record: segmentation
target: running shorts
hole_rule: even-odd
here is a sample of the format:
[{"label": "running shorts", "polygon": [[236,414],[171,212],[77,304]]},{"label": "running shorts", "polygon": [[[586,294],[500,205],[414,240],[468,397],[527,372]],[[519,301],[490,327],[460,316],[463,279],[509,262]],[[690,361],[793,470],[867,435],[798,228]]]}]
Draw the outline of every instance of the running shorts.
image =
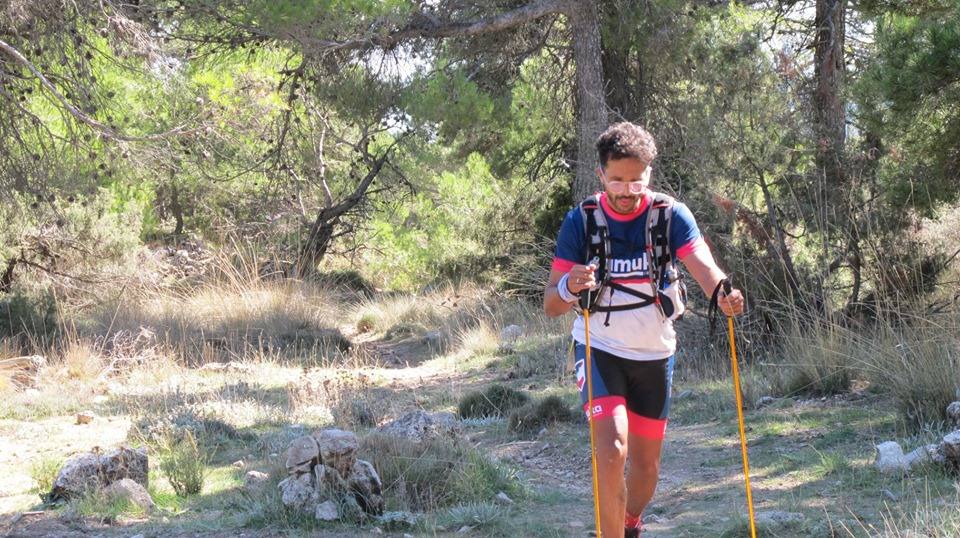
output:
[{"label": "running shorts", "polygon": [[[625,405],[628,418],[628,431],[633,434],[652,439],[663,439],[668,418],[674,363],[674,355],[664,359],[643,361],[625,359],[592,347],[591,352],[593,399],[593,417],[597,419],[612,416],[615,408]],[[588,407],[587,391],[588,387],[585,373],[586,347],[583,343],[575,342],[575,363],[576,381],[585,415]]]}]

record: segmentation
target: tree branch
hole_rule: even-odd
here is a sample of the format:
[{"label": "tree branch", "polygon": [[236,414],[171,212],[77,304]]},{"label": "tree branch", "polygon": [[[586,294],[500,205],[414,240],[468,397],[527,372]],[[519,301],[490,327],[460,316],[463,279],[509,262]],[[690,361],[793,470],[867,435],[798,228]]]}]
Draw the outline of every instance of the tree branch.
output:
[{"label": "tree branch", "polygon": [[186,133],[187,129],[185,125],[178,126],[171,130],[166,132],[138,137],[125,135],[87,115],[72,104],[59,92],[51,81],[39,71],[39,69],[15,48],[4,41],[0,39],[0,49],[17,62],[28,69],[68,112],[80,121],[106,137],[112,139],[131,142],[136,141],[146,141],[160,139],[175,135]]}]

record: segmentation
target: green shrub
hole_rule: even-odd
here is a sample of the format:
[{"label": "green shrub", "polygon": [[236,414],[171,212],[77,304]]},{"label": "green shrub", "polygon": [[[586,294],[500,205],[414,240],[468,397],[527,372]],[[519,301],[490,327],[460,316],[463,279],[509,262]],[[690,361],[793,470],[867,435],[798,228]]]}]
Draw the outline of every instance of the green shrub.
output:
[{"label": "green shrub", "polygon": [[0,301],[0,338],[10,338],[23,334],[38,338],[44,341],[49,341],[55,334],[57,330],[57,310],[55,300],[49,295],[45,294],[38,297],[32,297],[19,292],[15,292]]},{"label": "green shrub", "polygon": [[510,411],[521,406],[529,401],[529,397],[523,392],[496,383],[483,392],[477,391],[466,394],[458,404],[458,414],[462,418],[502,417],[508,415]]},{"label": "green shrub", "polygon": [[55,479],[58,474],[63,462],[60,458],[52,457],[44,457],[32,463],[30,467],[30,474],[36,485],[32,491],[38,494],[42,499],[46,500],[46,496],[51,492]]},{"label": "green shrub", "polygon": [[200,448],[191,432],[187,430],[182,439],[165,444],[161,449],[160,462],[160,468],[166,477],[177,495],[183,497],[201,493],[206,476],[207,455]]},{"label": "green shrub", "polygon": [[535,402],[531,402],[513,411],[509,417],[508,427],[512,431],[520,433],[530,433],[552,424],[574,420],[577,415],[559,396],[552,395]]},{"label": "green shrub", "polygon": [[403,438],[372,433],[361,441],[360,457],[371,462],[382,479],[388,509],[423,511],[454,505],[489,500],[502,490],[510,495],[519,495],[519,482],[511,470],[490,459],[468,443],[453,439],[434,439],[417,442]]}]

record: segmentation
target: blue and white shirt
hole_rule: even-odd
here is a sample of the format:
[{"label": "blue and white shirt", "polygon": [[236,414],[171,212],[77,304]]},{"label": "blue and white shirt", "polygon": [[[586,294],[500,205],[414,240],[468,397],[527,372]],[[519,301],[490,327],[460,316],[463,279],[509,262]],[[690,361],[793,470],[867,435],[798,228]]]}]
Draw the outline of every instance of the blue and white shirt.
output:
[{"label": "blue and white shirt", "polygon": [[[610,313],[609,326],[604,323],[607,313],[598,314],[591,326],[591,346],[623,358],[634,360],[659,360],[673,355],[676,348],[676,334],[671,321],[661,317],[654,305]],[[610,209],[605,193],[600,193],[599,200],[607,222],[611,251],[608,255],[607,268],[612,281],[649,295],[653,294],[649,268],[650,260],[647,252],[645,226],[652,197],[648,192],[636,211],[625,216]],[[552,269],[567,272],[576,264],[586,264],[587,241],[583,219],[578,206],[567,213],[560,230]],[[669,243],[676,260],[682,260],[697,250],[708,248],[688,207],[679,201],[674,203],[671,219]],[[638,298],[623,292],[612,294],[608,286],[597,301],[601,306],[636,303]],[[577,342],[585,343],[584,322],[580,315],[573,324],[572,335]]]}]

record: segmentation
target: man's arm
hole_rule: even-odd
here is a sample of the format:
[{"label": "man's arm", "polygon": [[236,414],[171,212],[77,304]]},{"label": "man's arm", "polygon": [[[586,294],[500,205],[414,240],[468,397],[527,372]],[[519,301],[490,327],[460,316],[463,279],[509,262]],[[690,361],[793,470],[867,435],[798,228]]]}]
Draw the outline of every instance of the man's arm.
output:
[{"label": "man's arm", "polygon": [[[709,248],[697,248],[683,258],[682,262],[690,274],[697,282],[709,298],[717,286],[727,275],[718,267]],[[721,291],[718,295],[718,307],[728,316],[742,314],[744,307],[744,303],[741,291],[734,288],[728,296]]]},{"label": "man's arm", "polygon": [[[592,287],[596,284],[595,279],[595,266],[574,264],[567,273],[557,268],[552,269],[544,293],[544,311],[548,317],[557,317],[570,311],[577,302],[567,302],[561,296],[558,286],[566,286],[567,296],[578,296],[582,291]],[[563,279],[566,274],[567,278]]]}]

